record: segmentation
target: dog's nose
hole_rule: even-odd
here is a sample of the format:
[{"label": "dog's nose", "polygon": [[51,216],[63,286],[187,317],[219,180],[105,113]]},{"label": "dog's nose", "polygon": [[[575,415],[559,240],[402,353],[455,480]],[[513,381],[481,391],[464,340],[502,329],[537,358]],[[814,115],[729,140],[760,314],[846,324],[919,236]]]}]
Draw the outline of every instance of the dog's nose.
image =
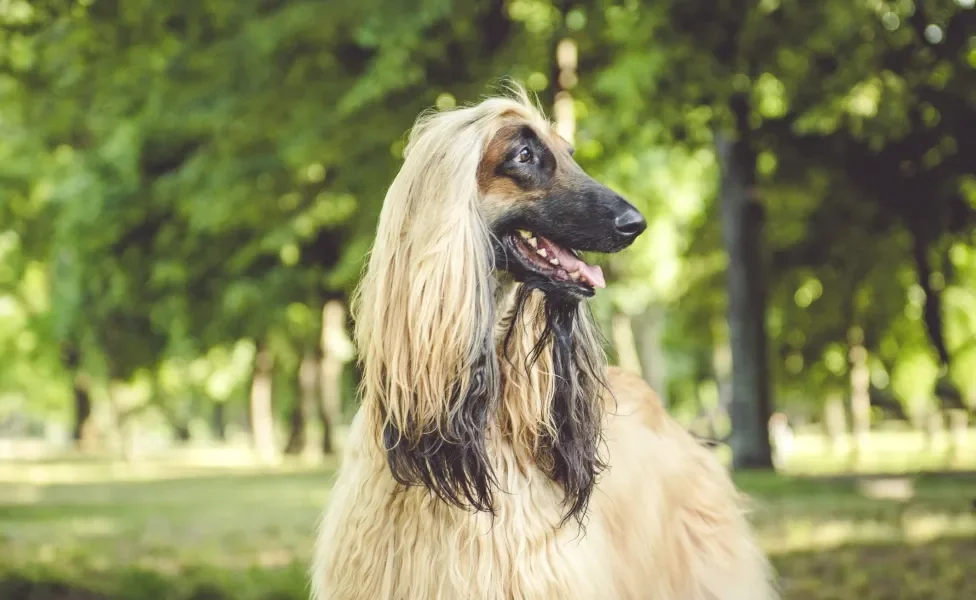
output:
[{"label": "dog's nose", "polygon": [[629,206],[614,218],[614,226],[617,233],[623,237],[631,238],[635,238],[645,231],[647,224],[645,219],[639,211]]}]

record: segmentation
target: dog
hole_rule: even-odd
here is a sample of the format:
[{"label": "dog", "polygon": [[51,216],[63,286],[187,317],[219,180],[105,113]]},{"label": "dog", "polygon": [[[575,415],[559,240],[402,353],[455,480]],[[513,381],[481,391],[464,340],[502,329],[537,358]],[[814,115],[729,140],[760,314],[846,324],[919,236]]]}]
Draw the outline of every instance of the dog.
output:
[{"label": "dog", "polygon": [[318,530],[309,583],[314,600],[627,600],[775,600],[775,576],[748,523],[747,503],[714,455],[665,413],[653,391],[636,375],[607,365],[601,339],[585,301],[606,285],[601,268],[587,263],[582,252],[613,253],[627,248],[647,228],[644,216],[627,201],[586,174],[573,159],[573,148],[562,140],[521,87],[471,106],[421,114],[411,132],[402,167],[386,194],[368,264],[352,303],[362,374],[360,407],[351,424],[341,466]]}]

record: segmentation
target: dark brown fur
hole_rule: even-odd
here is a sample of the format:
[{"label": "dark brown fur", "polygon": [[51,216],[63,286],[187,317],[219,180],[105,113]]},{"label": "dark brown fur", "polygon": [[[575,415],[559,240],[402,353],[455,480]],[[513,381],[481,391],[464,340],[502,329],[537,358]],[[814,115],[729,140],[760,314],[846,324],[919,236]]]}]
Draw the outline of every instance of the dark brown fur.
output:
[{"label": "dark brown fur", "polygon": [[496,172],[509,153],[516,150],[519,143],[520,133],[523,127],[530,127],[539,139],[554,156],[556,165],[553,183],[557,186],[570,184],[572,167],[578,168],[572,158],[574,150],[570,144],[563,139],[553,130],[542,131],[519,119],[512,118],[511,123],[503,127],[492,139],[485,150],[478,172],[479,189],[486,197],[511,203],[532,201],[540,198],[544,195],[545,189],[526,190],[507,177],[501,176]]}]

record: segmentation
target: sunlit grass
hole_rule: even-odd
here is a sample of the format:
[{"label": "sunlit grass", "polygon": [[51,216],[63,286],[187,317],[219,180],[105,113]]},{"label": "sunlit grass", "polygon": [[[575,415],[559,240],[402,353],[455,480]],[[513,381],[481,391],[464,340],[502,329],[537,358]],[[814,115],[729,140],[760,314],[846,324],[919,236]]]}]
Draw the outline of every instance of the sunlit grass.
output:
[{"label": "sunlit grass", "polygon": [[[237,598],[260,600],[306,599],[305,578],[315,527],[331,484],[332,465],[310,466],[298,460],[273,469],[241,465],[220,467],[166,460],[135,463],[92,460],[1,465],[0,475],[0,581],[55,581],[105,594],[110,599],[159,598],[169,600]],[[976,561],[976,515],[970,507],[976,495],[976,477],[917,476],[864,480],[741,473],[736,480],[755,501],[754,519],[764,546],[771,553],[790,598],[930,598],[918,595],[935,585],[941,592],[931,598],[969,598],[955,593],[976,587],[976,573],[953,568],[954,561]],[[43,598],[89,598],[52,593]],[[0,582],[0,598],[15,597],[7,593]],[[889,595],[872,594],[871,590],[885,590]],[[841,578],[828,583],[824,576]]]},{"label": "sunlit grass", "polygon": [[835,446],[824,436],[815,432],[798,432],[791,450],[784,458],[783,470],[792,474],[808,474],[815,475],[850,472],[881,473],[895,473],[925,471],[976,471],[976,430],[969,429],[960,445],[953,446],[947,434],[930,437],[923,432],[912,430],[872,431],[861,449],[857,448],[850,437],[844,438]]},{"label": "sunlit grass", "polygon": [[63,463],[32,464],[30,476],[22,474],[27,465],[5,466],[0,473],[0,570],[40,580],[59,580],[121,598],[186,598],[211,585],[224,590],[227,598],[265,598],[276,592],[279,598],[302,598],[312,536],[322,506],[329,493],[331,470],[290,464],[274,471],[254,467],[214,468],[187,467],[184,472],[175,464],[81,464],[75,477],[69,477]]}]

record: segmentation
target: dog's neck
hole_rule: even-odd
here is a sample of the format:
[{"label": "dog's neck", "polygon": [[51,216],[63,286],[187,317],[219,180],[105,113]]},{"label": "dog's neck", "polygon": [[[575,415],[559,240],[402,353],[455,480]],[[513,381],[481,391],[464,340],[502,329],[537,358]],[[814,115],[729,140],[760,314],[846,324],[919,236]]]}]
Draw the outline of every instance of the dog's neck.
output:
[{"label": "dog's neck", "polygon": [[539,290],[528,292],[509,278],[499,278],[495,296],[495,336],[500,378],[497,431],[511,446],[519,462],[538,466],[569,486],[573,510],[581,510],[585,505],[593,473],[601,468],[602,461],[596,456],[602,425],[603,382],[606,374],[604,355],[595,328],[580,305],[553,303]]},{"label": "dog's neck", "polygon": [[498,272],[494,280],[493,298],[495,331],[495,345],[499,350],[510,328],[516,303],[516,295],[520,284],[506,272]]},{"label": "dog's neck", "polygon": [[495,450],[507,445],[523,468],[541,470],[564,489],[567,517],[582,518],[597,475],[604,465],[599,456],[606,368],[602,345],[582,305],[559,302],[541,292],[503,278],[496,278],[492,296],[493,348],[479,355],[472,368],[471,383],[459,396],[445,388],[444,411],[425,428],[392,414],[382,402],[384,387],[365,388],[377,395],[365,397],[364,403],[371,412],[375,439],[385,449],[390,470],[400,484],[425,486],[442,499],[457,506],[471,505],[481,510],[491,510],[495,484]]},{"label": "dog's neck", "polygon": [[543,296],[538,291],[532,295],[531,305],[518,310],[518,294],[520,285],[509,276],[498,277],[495,293],[495,347],[499,363],[500,381],[500,398],[496,432],[510,444],[520,462],[532,462],[537,458],[543,435],[551,421],[551,409],[554,391],[551,353],[544,350],[530,367],[530,355],[545,327],[545,323],[532,316],[541,314]]}]

